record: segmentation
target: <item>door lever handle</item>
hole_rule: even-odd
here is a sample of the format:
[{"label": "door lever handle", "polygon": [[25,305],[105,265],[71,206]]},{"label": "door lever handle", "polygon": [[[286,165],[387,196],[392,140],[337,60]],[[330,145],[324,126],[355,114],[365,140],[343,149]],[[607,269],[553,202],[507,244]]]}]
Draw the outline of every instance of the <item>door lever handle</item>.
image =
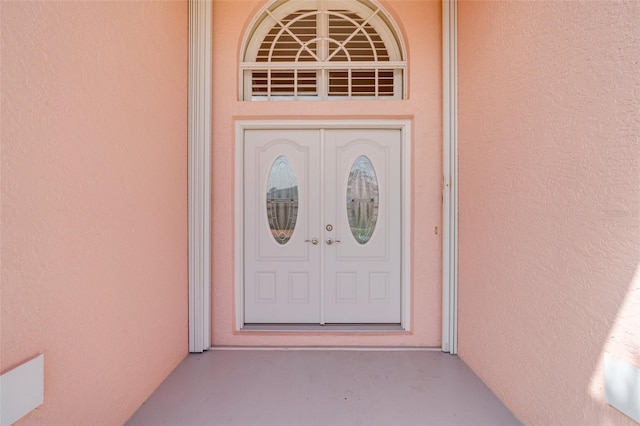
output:
[{"label": "door lever handle", "polygon": [[307,239],[303,241],[308,242],[309,242],[314,245],[318,245],[319,241],[319,239],[317,238],[313,238],[311,239]]},{"label": "door lever handle", "polygon": [[327,239],[326,242],[327,245],[331,245],[335,243],[340,243],[341,241],[339,240]]}]

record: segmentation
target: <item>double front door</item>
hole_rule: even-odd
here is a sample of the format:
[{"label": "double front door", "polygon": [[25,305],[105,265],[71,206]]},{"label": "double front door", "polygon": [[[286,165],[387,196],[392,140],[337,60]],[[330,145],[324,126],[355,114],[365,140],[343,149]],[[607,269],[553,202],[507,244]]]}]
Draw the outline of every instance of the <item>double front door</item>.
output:
[{"label": "double front door", "polygon": [[383,129],[311,129],[307,130],[244,130],[244,323],[328,324],[333,323],[400,323],[401,309],[401,204],[401,130]]}]

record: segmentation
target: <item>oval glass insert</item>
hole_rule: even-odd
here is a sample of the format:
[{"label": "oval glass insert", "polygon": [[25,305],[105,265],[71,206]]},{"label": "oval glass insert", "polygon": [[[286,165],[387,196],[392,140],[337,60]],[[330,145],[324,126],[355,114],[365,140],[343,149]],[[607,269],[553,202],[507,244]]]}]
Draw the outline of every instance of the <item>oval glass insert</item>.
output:
[{"label": "oval glass insert", "polygon": [[348,221],[353,236],[359,244],[366,244],[370,239],[374,231],[377,221],[378,216],[379,200],[378,183],[375,171],[371,162],[367,156],[361,155],[355,160],[349,174],[346,196]]},{"label": "oval glass insert", "polygon": [[272,234],[275,240],[280,244],[286,244],[290,239],[294,231],[296,225],[298,209],[298,190],[296,177],[292,166],[287,156],[281,155],[274,162],[268,175],[266,201],[266,208],[269,225]]}]

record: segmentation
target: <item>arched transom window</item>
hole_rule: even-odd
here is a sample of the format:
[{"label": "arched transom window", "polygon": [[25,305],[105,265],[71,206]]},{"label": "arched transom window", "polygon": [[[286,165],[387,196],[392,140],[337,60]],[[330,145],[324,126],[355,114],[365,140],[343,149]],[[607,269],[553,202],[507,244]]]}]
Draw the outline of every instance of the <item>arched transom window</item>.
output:
[{"label": "arched transom window", "polygon": [[380,7],[368,0],[281,0],[273,3],[261,13],[247,35],[241,65],[241,98],[245,100],[302,99],[404,99],[405,95],[406,62],[400,37],[393,23]]}]

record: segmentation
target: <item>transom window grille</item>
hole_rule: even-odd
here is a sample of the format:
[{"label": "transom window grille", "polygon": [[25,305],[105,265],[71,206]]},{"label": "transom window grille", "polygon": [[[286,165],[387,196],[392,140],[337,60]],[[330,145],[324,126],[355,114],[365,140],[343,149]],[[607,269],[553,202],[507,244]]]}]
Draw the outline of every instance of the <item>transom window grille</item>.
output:
[{"label": "transom window grille", "polygon": [[381,9],[369,0],[279,0],[264,10],[249,33],[240,68],[242,85],[240,98],[247,100],[304,99],[405,99],[405,84],[406,65],[401,42],[391,21]]}]

